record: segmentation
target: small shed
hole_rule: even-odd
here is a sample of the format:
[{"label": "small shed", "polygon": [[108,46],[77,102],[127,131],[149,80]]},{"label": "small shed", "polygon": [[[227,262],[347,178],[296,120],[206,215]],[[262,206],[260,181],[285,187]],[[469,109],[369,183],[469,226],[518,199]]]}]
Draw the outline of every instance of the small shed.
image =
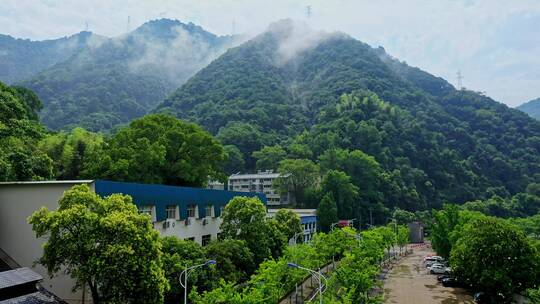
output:
[{"label": "small shed", "polygon": [[423,243],[424,241],[424,227],[422,223],[420,222],[412,222],[408,224],[410,242],[413,243]]}]

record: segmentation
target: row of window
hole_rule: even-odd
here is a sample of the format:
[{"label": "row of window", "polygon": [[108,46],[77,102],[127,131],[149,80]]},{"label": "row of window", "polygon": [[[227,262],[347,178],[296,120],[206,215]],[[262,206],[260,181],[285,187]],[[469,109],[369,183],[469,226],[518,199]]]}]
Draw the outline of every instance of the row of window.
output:
[{"label": "row of window", "polygon": [[[207,246],[211,241],[211,234],[207,234],[202,236],[202,246]],[[184,239],[186,240],[195,242],[195,237],[191,237],[189,238]]]},{"label": "row of window", "polygon": [[[166,205],[166,219],[179,219],[178,212],[178,205]],[[152,216],[153,206],[147,205],[145,206],[139,206],[138,208],[140,213],[145,214]],[[187,212],[187,217],[196,217],[197,205],[192,204],[188,205]],[[215,217],[214,210],[214,205],[207,205],[205,208],[205,212],[207,217]],[[220,206],[220,211],[223,212],[223,206]]]}]

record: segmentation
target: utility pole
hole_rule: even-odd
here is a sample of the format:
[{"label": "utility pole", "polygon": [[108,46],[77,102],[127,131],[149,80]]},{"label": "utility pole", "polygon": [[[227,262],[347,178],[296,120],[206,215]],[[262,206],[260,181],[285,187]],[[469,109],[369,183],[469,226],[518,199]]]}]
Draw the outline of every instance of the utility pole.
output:
[{"label": "utility pole", "polygon": [[458,90],[461,90],[463,88],[462,85],[462,80],[464,77],[462,75],[460,70],[458,70],[457,74]]}]

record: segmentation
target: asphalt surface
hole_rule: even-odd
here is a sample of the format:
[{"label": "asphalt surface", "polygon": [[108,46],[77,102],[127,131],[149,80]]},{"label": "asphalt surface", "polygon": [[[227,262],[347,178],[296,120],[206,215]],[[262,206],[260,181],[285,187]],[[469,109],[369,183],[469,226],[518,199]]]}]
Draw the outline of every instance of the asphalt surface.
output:
[{"label": "asphalt surface", "polygon": [[413,253],[408,256],[403,258],[390,272],[384,284],[385,303],[410,304],[426,304],[441,303],[445,304],[464,303],[474,303],[472,296],[469,292],[461,288],[457,288],[445,287],[437,281],[436,276],[429,274],[422,261],[425,255],[432,253],[430,249],[425,247],[415,248]]}]

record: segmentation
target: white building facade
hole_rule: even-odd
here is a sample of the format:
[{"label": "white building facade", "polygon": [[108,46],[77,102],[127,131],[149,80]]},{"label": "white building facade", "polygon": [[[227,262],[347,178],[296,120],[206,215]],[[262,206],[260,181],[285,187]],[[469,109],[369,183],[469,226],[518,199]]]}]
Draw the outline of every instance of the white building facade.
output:
[{"label": "white building facade", "polygon": [[276,179],[280,177],[280,173],[275,173],[270,170],[265,171],[259,171],[253,174],[234,174],[229,177],[228,182],[228,191],[235,191],[257,193],[261,193],[265,195],[267,199],[267,205],[271,207],[278,207],[290,204],[290,193],[283,194],[276,190],[275,183]]}]

